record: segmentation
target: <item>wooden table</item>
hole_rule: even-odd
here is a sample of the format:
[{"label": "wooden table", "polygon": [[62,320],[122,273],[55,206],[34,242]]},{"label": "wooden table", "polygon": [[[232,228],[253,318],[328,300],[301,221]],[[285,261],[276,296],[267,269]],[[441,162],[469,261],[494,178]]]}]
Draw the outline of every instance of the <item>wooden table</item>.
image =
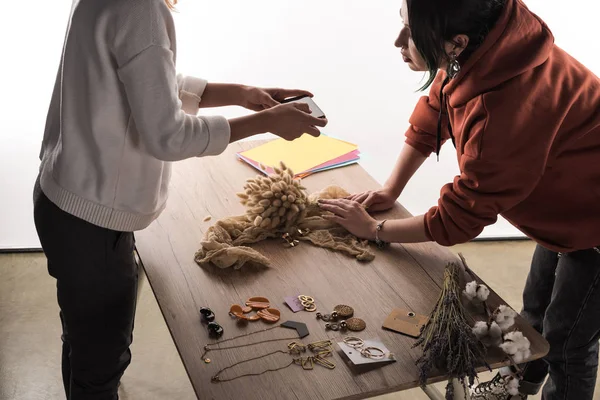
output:
[{"label": "wooden table", "polygon": [[[245,213],[235,194],[240,191],[246,179],[256,175],[256,171],[235,158],[234,153],[255,146],[256,142],[231,145],[226,153],[218,157],[191,159],[174,165],[168,207],[158,220],[137,236],[137,248],[147,276],[198,397],[203,399],[358,399],[418,387],[418,372],[415,363],[421,352],[411,347],[415,339],[381,329],[383,321],[393,308],[402,308],[426,315],[431,311],[438,297],[446,263],[458,260],[454,254],[435,244],[396,245],[382,251],[376,251],[376,259],[370,263],[361,263],[345,255],[318,248],[306,243],[291,249],[283,247],[281,241],[267,241],[254,246],[272,260],[272,268],[262,269],[244,267],[240,270],[198,267],[193,258],[204,232],[219,218]],[[284,297],[300,294],[313,295],[321,311],[328,312],[338,303],[354,306],[356,316],[367,321],[367,329],[358,335],[363,338],[379,337],[397,357],[397,362],[366,373],[354,374],[343,362],[339,353],[333,356],[338,367],[331,371],[318,366],[310,372],[295,365],[283,370],[225,383],[211,383],[211,377],[220,369],[238,361],[286,348],[287,340],[236,349],[208,353],[213,362],[205,364],[201,357],[204,345],[210,342],[206,327],[200,323],[199,307],[211,307],[225,331],[223,339],[270,326],[260,320],[242,328],[227,315],[231,304],[240,304],[251,296],[266,296],[282,313],[282,321],[291,320],[306,322],[311,334],[302,341],[307,343],[328,338],[339,341],[344,335],[339,332],[325,331],[323,321],[317,321],[314,313],[302,312],[294,314],[283,303]],[[310,193],[332,184],[339,184],[351,193],[377,188],[377,184],[359,165],[312,175],[303,181]],[[256,371],[288,364],[290,355],[279,354],[228,370],[224,376]],[[532,360],[547,354],[548,343],[520,318],[517,325],[531,341]],[[266,339],[291,337],[292,330],[280,328],[239,340],[234,344],[246,344]],[[499,351],[489,353],[489,364],[496,368],[507,364]],[[393,211],[383,214],[382,218],[401,218],[411,215],[399,205]],[[505,303],[493,292],[489,300],[492,306]],[[431,382],[445,380],[443,373],[431,377]],[[211,222],[203,222],[206,216],[212,216]]]}]

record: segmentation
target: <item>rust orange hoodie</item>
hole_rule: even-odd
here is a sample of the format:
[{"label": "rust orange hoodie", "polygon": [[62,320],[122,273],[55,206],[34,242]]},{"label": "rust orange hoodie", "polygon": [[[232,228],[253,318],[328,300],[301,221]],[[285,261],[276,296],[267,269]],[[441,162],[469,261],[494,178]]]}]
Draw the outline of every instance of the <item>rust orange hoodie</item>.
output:
[{"label": "rust orange hoodie", "polygon": [[408,144],[427,156],[436,150],[438,117],[442,103],[447,103],[447,114],[442,122],[442,137],[448,140],[450,131],[454,135],[460,172],[453,182],[443,187],[438,204],[424,216],[428,238],[445,246],[469,241],[479,235],[485,226],[493,224],[499,214],[535,241],[552,250],[566,252],[600,246],[600,79],[557,46],[548,27],[519,0],[508,0],[505,8],[497,23],[482,45],[464,64],[460,73],[443,88],[444,102],[440,101],[441,85],[447,74],[440,72],[431,88],[430,95],[420,99],[410,120],[411,125],[406,134]]}]

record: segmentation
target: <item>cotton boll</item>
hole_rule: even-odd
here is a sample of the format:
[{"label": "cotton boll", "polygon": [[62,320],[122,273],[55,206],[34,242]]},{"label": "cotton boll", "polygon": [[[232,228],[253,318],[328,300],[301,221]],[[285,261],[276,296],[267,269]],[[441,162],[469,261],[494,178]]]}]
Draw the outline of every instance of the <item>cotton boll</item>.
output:
[{"label": "cotton boll", "polygon": [[518,387],[519,389],[519,380],[511,376],[505,378],[505,387],[509,395],[516,396],[519,394]]},{"label": "cotton boll", "polygon": [[497,323],[504,333],[509,329],[509,328],[513,326],[515,322],[515,318],[517,315],[517,313],[509,307],[505,305],[501,305],[494,313],[494,318]]},{"label": "cotton boll", "polygon": [[522,332],[518,331],[512,331],[514,332],[510,332],[505,335],[505,341],[510,341],[516,345],[518,350],[522,351],[526,350],[530,348],[530,341],[524,336]]},{"label": "cotton boll", "polygon": [[508,332],[504,337],[504,341],[499,347],[507,354],[513,357],[514,361],[517,363],[521,363],[526,359],[530,357],[531,353],[530,348],[530,341],[519,331]]},{"label": "cotton boll", "polygon": [[483,321],[477,321],[472,330],[476,337],[481,340],[483,338],[487,336],[489,331],[487,323]]},{"label": "cotton boll", "polygon": [[477,295],[477,282],[473,281],[468,283],[467,284],[463,293],[469,300],[473,300]]},{"label": "cotton boll", "polygon": [[529,357],[530,357],[531,353],[530,350],[527,350],[523,351],[517,351],[517,353],[513,355],[512,354],[513,359],[517,364],[521,363]]},{"label": "cotton boll", "polygon": [[522,336],[518,343],[519,343],[519,349],[522,351],[529,350],[530,348],[530,341],[524,336]]},{"label": "cotton boll", "polygon": [[485,285],[482,284],[477,286],[476,293],[476,297],[478,300],[482,302],[487,300],[489,296],[490,292],[489,288]]},{"label": "cotton boll", "polygon": [[504,319],[500,320],[496,320],[499,326],[503,332],[505,332],[509,330],[515,323],[515,319],[513,318],[508,317],[504,317]]},{"label": "cotton boll", "polygon": [[492,322],[490,325],[488,333],[488,339],[486,345],[487,346],[489,347],[494,346],[499,346],[502,342],[502,331],[496,322]]},{"label": "cotton boll", "polygon": [[504,352],[505,353],[511,356],[512,356],[516,355],[518,351],[518,347],[514,342],[510,341],[506,341],[499,345],[499,346]]},{"label": "cotton boll", "polygon": [[501,338],[502,336],[502,331],[498,324],[496,322],[492,322],[489,329],[489,335],[493,338]]},{"label": "cotton boll", "polygon": [[519,349],[515,355],[513,355],[513,358],[516,363],[520,363],[522,362],[531,356],[531,352],[530,349]]}]

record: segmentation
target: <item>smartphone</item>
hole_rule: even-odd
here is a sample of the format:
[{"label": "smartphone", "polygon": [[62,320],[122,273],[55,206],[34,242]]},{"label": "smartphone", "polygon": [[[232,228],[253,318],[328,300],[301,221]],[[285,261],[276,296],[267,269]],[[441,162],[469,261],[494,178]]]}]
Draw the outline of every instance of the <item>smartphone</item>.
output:
[{"label": "smartphone", "polygon": [[317,118],[325,118],[325,114],[322,111],[316,104],[312,98],[308,96],[297,96],[299,97],[294,97],[283,100],[282,103],[303,103],[308,104],[311,111],[311,115]]}]

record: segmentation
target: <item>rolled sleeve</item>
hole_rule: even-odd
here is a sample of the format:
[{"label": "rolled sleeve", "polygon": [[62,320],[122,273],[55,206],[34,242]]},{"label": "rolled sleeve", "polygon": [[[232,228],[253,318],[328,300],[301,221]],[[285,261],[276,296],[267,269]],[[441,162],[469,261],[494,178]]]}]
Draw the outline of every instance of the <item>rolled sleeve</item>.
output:
[{"label": "rolled sleeve", "polygon": [[[406,138],[406,143],[428,158],[436,149],[437,145],[437,132],[440,109],[439,91],[441,87],[441,79],[443,79],[443,75],[439,74],[430,90],[429,96],[425,96],[420,98],[409,120],[410,126],[405,134]],[[448,120],[446,113],[444,113],[442,121],[442,145],[449,139]]]},{"label": "rolled sleeve", "polygon": [[177,78],[179,93],[179,97],[182,103],[182,108],[186,114],[197,115],[202,96],[208,83],[206,80],[199,78],[192,77],[179,74]]},{"label": "rolled sleeve", "polygon": [[[209,136],[209,142],[203,153],[198,156],[212,156],[221,154],[226,149],[230,142],[231,132],[229,123],[227,119],[221,116],[207,116],[203,117],[200,117],[206,124],[210,133]],[[212,134],[213,131],[216,134]]]}]

